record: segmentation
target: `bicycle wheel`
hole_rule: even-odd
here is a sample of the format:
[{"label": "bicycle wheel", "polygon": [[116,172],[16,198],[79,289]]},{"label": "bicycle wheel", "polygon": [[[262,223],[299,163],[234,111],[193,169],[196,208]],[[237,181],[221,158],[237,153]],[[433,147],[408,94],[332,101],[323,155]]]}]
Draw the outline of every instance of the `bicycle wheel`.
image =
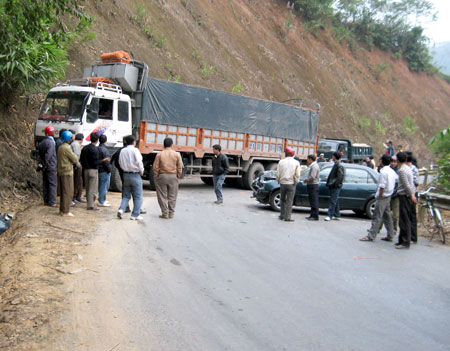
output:
[{"label": "bicycle wheel", "polygon": [[444,228],[440,227],[441,228],[436,228],[441,239],[442,244],[445,244],[445,240],[446,241]]},{"label": "bicycle wheel", "polygon": [[419,215],[420,221],[422,225],[428,232],[429,233],[433,235],[434,233],[435,223],[430,210],[427,206],[423,205],[419,207]]},{"label": "bicycle wheel", "polygon": [[435,208],[435,219],[434,217],[435,223],[435,228],[437,232],[437,233],[441,239],[442,243],[445,244],[445,234],[444,225],[441,212],[440,211],[438,208]]}]

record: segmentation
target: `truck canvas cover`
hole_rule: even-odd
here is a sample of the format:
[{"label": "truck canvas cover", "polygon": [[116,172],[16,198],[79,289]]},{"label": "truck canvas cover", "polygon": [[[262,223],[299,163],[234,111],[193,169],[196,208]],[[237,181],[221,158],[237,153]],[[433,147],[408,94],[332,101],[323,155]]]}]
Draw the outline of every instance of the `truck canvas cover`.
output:
[{"label": "truck canvas cover", "polygon": [[292,139],[315,143],[318,135],[319,112],[305,109],[286,104],[273,102],[192,86],[152,78],[147,80],[147,86],[143,93],[142,114],[142,120],[165,124],[238,132]]}]

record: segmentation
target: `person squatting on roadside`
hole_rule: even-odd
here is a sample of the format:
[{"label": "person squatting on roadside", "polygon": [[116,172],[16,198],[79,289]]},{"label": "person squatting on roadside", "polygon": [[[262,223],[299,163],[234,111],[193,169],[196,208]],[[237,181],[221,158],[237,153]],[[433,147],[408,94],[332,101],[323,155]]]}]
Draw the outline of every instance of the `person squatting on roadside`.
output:
[{"label": "person squatting on roadside", "polygon": [[285,152],[285,158],[279,161],[277,168],[277,180],[280,184],[280,203],[281,211],[279,219],[289,222],[293,222],[295,220],[291,219],[292,209],[296,185],[298,183],[300,176],[300,163],[294,159],[295,150],[286,147]]},{"label": "person squatting on roadside", "polygon": [[143,185],[141,176],[144,174],[143,159],[139,150],[135,147],[136,143],[135,137],[131,135],[126,137],[126,148],[122,149],[119,156],[119,163],[124,173],[124,179],[122,187],[123,191],[123,196],[121,204],[117,214],[118,218],[122,218],[132,196],[133,199],[133,210],[130,219],[133,220],[142,220],[143,216],[140,216],[143,199]]},{"label": "person squatting on roadside", "polygon": [[99,165],[103,162],[110,161],[110,158],[100,159],[99,151],[96,145],[98,143],[99,137],[98,133],[94,132],[90,134],[90,139],[91,143],[83,148],[81,152],[80,159],[83,169],[86,188],[87,206],[87,210],[95,210],[99,209],[95,207],[95,202],[97,197],[98,191],[98,169]]},{"label": "person squatting on roadside", "polygon": [[[82,169],[81,165],[78,161],[78,167],[76,164],[74,167],[74,185],[73,200],[73,204],[79,203],[83,203],[86,201],[82,199],[83,184]],[[77,157],[79,162],[81,152],[81,145],[85,136],[81,133],[76,133],[74,141],[70,145],[73,152]]]},{"label": "person squatting on roadside", "polygon": [[213,150],[214,156],[212,160],[213,174],[213,179],[214,189],[216,196],[217,200],[214,202],[217,204],[222,204],[223,200],[222,187],[226,177],[226,175],[229,171],[229,164],[228,157],[221,153],[221,146],[217,144],[213,146]]},{"label": "person squatting on roadside", "polygon": [[338,220],[340,219],[339,197],[343,183],[345,175],[345,169],[340,163],[341,154],[338,152],[333,152],[332,159],[334,164],[327,179],[326,185],[329,189],[330,193],[330,202],[328,210],[328,215],[325,219],[325,221],[329,221],[333,219]]},{"label": "person squatting on roadside", "polygon": [[411,227],[412,215],[411,213],[412,203],[417,203],[415,195],[415,189],[413,181],[413,175],[411,169],[406,163],[407,158],[406,153],[400,152],[396,155],[398,161],[399,167],[397,172],[399,177],[399,180],[397,192],[399,200],[399,224],[400,230],[397,243],[395,247],[398,249],[409,249],[411,240]]},{"label": "person squatting on roadside", "polygon": [[57,157],[54,136],[55,129],[52,125],[45,128],[45,138],[40,142],[38,147],[39,155],[39,166],[42,171],[43,179],[43,195],[44,205],[55,207],[57,207],[56,201],[57,187]]},{"label": "person squatting on roadside", "polygon": [[107,136],[103,134],[99,138],[100,145],[98,146],[99,156],[101,160],[109,160],[107,161],[102,161],[98,167],[99,181],[99,197],[98,202],[100,207],[109,207],[111,206],[107,200],[106,202],[106,196],[108,192],[110,184],[111,172],[111,168],[110,161],[111,157],[110,153],[105,144],[107,141]]},{"label": "person squatting on roadside", "polygon": [[62,133],[61,137],[64,143],[59,147],[57,156],[57,165],[58,181],[60,185],[60,214],[63,216],[68,216],[72,217],[73,215],[70,211],[70,207],[72,202],[74,186],[73,175],[73,166],[78,164],[78,157],[73,152],[69,144],[73,138],[72,132],[66,130]]},{"label": "person squatting on roadside", "polygon": [[381,239],[382,240],[392,242],[395,235],[390,207],[391,199],[391,195],[393,194],[398,177],[396,173],[390,166],[391,156],[384,154],[380,159],[382,166],[379,179],[377,192],[375,197],[376,201],[373,219],[372,220],[370,229],[368,231],[368,235],[360,239],[360,241],[374,241],[383,222],[387,231],[387,236]]},{"label": "person squatting on roadside", "polygon": [[179,179],[181,179],[183,166],[181,155],[173,149],[173,140],[170,138],[165,138],[163,142],[164,146],[164,150],[162,152],[158,153],[153,164],[154,178],[156,183],[157,199],[162,213],[159,217],[166,219],[174,217],[175,210],[178,191],[178,187]]},{"label": "person squatting on roadside", "polygon": [[316,161],[316,156],[312,154],[307,156],[307,163],[309,167],[309,175],[304,181],[307,185],[308,194],[309,198],[309,201],[311,208],[310,216],[305,219],[310,220],[319,220],[319,187],[320,169]]}]

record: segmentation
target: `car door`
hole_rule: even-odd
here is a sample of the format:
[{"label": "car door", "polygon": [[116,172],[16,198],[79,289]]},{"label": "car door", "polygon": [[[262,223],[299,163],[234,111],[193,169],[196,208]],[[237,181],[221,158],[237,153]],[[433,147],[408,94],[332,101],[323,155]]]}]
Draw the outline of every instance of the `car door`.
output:
[{"label": "car door", "polygon": [[375,195],[377,186],[373,178],[370,174],[364,167],[358,168],[350,167],[346,167],[345,172],[345,176],[343,186],[339,197],[340,209],[364,210],[366,202]]},{"label": "car door", "polygon": [[330,194],[329,190],[326,186],[326,183],[329,175],[332,168],[332,165],[331,165],[321,169],[320,173],[319,182],[319,208],[327,208],[329,205]]},{"label": "car door", "polygon": [[294,205],[297,206],[309,206],[309,198],[308,194],[307,185],[302,181],[305,179],[309,176],[310,168],[307,168],[301,172],[299,183],[297,183],[296,188],[294,201]]}]

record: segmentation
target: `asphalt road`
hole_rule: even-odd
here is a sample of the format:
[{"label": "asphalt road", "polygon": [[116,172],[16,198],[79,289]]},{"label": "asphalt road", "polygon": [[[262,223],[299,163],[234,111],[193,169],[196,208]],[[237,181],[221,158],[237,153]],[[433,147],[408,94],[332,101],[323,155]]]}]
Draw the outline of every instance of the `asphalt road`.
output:
[{"label": "asphalt road", "polygon": [[393,244],[378,240],[373,243],[358,242],[371,223],[348,212],[341,221],[310,222],[305,219],[307,210],[294,210],[294,223],[278,221],[278,214],[250,198],[252,192],[231,188],[224,188],[224,205],[216,205],[212,188],[194,180],[181,184],[175,218],[171,220],[160,219],[156,198],[147,191],[144,204],[148,212],[141,223],[113,218],[105,226],[102,235],[103,255],[97,258],[98,281],[109,284],[97,284],[98,296],[108,296],[108,305],[123,327],[117,345],[113,339],[105,349],[116,344],[118,350],[385,350],[450,350],[450,249],[422,240],[409,250],[395,250]]}]

